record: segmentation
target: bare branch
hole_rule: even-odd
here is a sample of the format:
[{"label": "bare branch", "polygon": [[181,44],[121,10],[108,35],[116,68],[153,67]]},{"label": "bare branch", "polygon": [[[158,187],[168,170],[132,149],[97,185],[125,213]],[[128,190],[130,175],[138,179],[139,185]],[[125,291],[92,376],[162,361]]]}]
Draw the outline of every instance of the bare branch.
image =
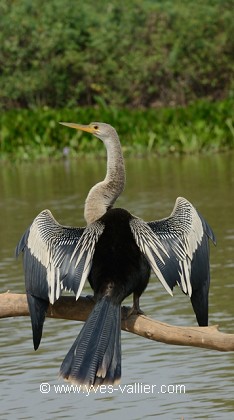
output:
[{"label": "bare branch", "polygon": [[[234,351],[234,334],[229,334],[223,333],[218,330],[218,326],[200,327],[182,327],[174,326],[154,320],[148,317],[141,315],[132,315],[127,319],[122,321],[122,329],[136,334],[149,339],[169,344],[199,347],[221,351]],[[49,305],[47,316],[52,318],[56,318],[74,320],[85,321],[92,309],[94,304],[89,298],[80,297],[77,302],[74,297],[63,296],[53,305]],[[26,295],[22,294],[7,293],[0,294],[0,318],[23,316],[28,316],[29,314]]]}]

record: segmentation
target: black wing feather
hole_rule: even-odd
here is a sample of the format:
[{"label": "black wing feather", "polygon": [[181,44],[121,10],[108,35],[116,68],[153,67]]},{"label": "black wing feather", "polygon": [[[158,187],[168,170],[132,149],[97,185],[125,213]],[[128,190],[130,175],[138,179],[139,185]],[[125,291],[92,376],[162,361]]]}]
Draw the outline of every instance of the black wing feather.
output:
[{"label": "black wing feather", "polygon": [[101,223],[95,222],[85,228],[77,228],[62,226],[56,221],[49,210],[44,210],[35,218],[32,224],[23,235],[16,248],[16,257],[23,251],[23,258],[25,277],[25,283],[29,309],[31,318],[33,334],[34,348],[37,349],[40,343],[44,321],[49,302],[53,304],[59,297],[63,289],[72,290],[78,298],[91,268],[93,254],[95,249],[95,245],[104,228]]},{"label": "black wing feather", "polygon": [[[76,258],[79,253],[79,249],[77,245],[86,228],[80,228],[66,227],[59,224],[53,217],[49,210],[44,210],[35,218],[32,224],[26,231],[19,242],[16,248],[16,256],[23,251],[23,256],[25,276],[26,291],[39,298],[48,299],[52,304],[59,298],[62,288],[62,281],[70,271],[75,271]],[[70,289],[77,293],[77,287],[70,282]],[[73,259],[71,259],[75,249],[77,249]]]},{"label": "black wing feather", "polygon": [[148,260],[153,270],[168,292],[170,293],[175,285],[179,284],[183,292],[190,296],[194,310],[196,314],[199,325],[207,325],[208,319],[208,294],[210,279],[209,254],[209,239],[216,243],[214,234],[212,230],[201,214],[194,208],[190,202],[180,196],[176,201],[173,211],[169,217],[161,220],[146,223],[139,219],[133,219],[130,223],[132,231],[138,245]]}]

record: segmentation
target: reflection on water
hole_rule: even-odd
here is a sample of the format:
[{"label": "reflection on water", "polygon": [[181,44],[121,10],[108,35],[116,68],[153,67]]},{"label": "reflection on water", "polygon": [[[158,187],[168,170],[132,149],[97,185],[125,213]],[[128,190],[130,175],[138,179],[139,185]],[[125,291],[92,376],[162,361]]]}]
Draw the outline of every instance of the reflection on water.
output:
[{"label": "reflection on water", "polygon": [[[3,419],[40,419],[79,418],[96,416],[104,419],[125,417],[130,420],[159,415],[159,419],[192,419],[196,418],[229,419],[234,410],[233,393],[234,353],[225,354],[203,349],[167,345],[150,341],[122,331],[122,346],[123,360],[121,388],[102,394],[57,394],[54,385],[63,384],[57,377],[59,366],[79,331],[81,323],[61,320],[46,320],[41,348],[35,353],[32,349],[30,322],[28,318],[1,319],[0,335],[2,364],[0,381],[1,397],[1,414]],[[201,211],[214,229],[217,239],[217,247],[211,247],[210,324],[220,324],[223,331],[233,333],[233,304],[234,234],[233,217],[234,155],[222,156],[127,160],[127,186],[117,205],[124,207],[145,220],[152,220],[170,215],[177,196],[185,196]],[[15,246],[24,230],[42,209],[49,208],[61,224],[83,226],[83,204],[89,188],[105,175],[105,160],[83,161],[0,167],[0,233],[1,237],[0,258],[0,291],[24,292],[24,288],[21,261],[16,262],[13,255]],[[177,288],[172,299],[156,279],[152,278],[148,288],[141,300],[141,305],[145,312],[158,320],[176,325],[195,325],[195,320],[189,300]],[[123,386],[135,383],[157,385],[147,393],[132,393]],[[168,385],[185,385],[186,393],[160,392],[161,384]],[[50,383],[50,392],[41,394],[39,387],[42,382]],[[84,293],[91,293],[87,284]]]}]

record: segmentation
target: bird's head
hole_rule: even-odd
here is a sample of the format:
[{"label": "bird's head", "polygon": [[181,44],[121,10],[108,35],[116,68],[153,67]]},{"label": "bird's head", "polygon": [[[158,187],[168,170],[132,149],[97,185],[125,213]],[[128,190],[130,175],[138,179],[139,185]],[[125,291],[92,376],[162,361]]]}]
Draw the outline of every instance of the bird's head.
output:
[{"label": "bird's head", "polygon": [[87,125],[82,125],[74,123],[60,122],[62,125],[79,130],[87,132],[92,134],[103,141],[105,143],[109,139],[118,137],[115,129],[110,125],[105,123],[99,122],[93,122]]}]

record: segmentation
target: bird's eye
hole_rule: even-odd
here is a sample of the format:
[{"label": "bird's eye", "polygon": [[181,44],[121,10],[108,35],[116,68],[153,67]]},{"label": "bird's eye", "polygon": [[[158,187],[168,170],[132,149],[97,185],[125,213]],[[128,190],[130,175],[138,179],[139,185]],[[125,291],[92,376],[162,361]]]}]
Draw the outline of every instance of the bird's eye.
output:
[{"label": "bird's eye", "polygon": [[98,128],[98,125],[94,125],[94,129],[97,130],[98,130],[99,126]]}]

